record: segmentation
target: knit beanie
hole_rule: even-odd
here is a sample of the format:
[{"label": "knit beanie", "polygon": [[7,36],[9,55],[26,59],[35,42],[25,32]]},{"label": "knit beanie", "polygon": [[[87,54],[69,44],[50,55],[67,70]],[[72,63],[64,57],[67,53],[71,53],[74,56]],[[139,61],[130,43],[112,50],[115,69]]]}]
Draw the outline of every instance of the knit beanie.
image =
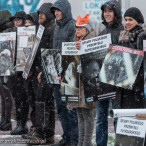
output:
[{"label": "knit beanie", "polygon": [[137,21],[138,23],[142,23],[143,25],[144,21],[144,18],[141,12],[138,8],[134,7],[129,8],[126,12],[125,11],[124,18],[127,17],[131,17]]},{"label": "knit beanie", "polygon": [[92,23],[89,19],[89,14],[86,14],[85,17],[81,17],[80,15],[78,16],[76,21],[75,26],[81,27],[85,27],[90,33],[92,28]]}]

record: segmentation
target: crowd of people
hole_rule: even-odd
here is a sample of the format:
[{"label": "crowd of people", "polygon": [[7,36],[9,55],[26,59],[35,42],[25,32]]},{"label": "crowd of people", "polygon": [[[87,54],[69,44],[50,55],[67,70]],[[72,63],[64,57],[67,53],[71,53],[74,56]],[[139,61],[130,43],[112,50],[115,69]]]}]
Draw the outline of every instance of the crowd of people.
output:
[{"label": "crowd of people", "polygon": [[[102,20],[102,24],[93,22],[88,13],[84,18],[79,15],[75,22],[72,16],[71,10],[71,6],[68,0],[57,0],[54,4],[50,3],[43,3],[40,7],[37,12],[27,14],[23,11],[17,11],[13,17],[8,10],[0,10],[0,32],[17,32],[17,27],[35,25],[37,30],[39,25],[43,25],[45,29],[27,80],[24,79],[22,72],[15,72],[8,77],[0,77],[0,90],[2,113],[1,112],[0,131],[6,131],[11,130],[11,135],[22,135],[22,138],[33,140],[44,140],[44,143],[52,144],[52,146],[92,146],[92,137],[94,126],[94,122],[93,109],[96,108],[96,115],[97,119],[96,126],[96,146],[107,146],[108,136],[108,112],[110,100],[112,100],[112,109],[137,109],[144,108],[144,66],[142,61],[141,66],[132,90],[124,89],[101,83],[99,85],[103,93],[114,90],[117,96],[111,99],[107,99],[100,101],[96,101],[96,104],[92,103],[85,103],[84,85],[81,79],[80,83],[80,101],[75,104],[64,102],[61,100],[60,85],[56,84],[48,84],[45,80],[43,69],[41,63],[41,48],[62,50],[62,42],[75,42],[76,46],[76,49],[80,49],[81,41],[103,35],[107,34],[111,34],[112,44],[128,47],[129,48],[143,50],[142,40],[144,32],[143,23],[144,25],[144,18],[141,12],[138,8],[134,7],[129,8],[124,14],[124,24],[122,24],[122,16],[120,3],[115,0],[104,3],[101,8],[102,14],[101,16]],[[54,99],[55,97],[58,116],[63,130],[62,140],[58,143],[54,145],[55,125],[55,114]],[[13,103],[13,99],[14,101],[16,116],[16,127],[12,130],[11,114]],[[29,130],[27,124],[29,112],[29,108],[31,108],[30,117],[32,125]],[[116,132],[117,120],[115,117],[114,122],[114,128]],[[78,71],[81,75],[85,73],[80,68]],[[17,54],[15,53],[15,59]],[[17,53],[17,46],[16,51]]]}]

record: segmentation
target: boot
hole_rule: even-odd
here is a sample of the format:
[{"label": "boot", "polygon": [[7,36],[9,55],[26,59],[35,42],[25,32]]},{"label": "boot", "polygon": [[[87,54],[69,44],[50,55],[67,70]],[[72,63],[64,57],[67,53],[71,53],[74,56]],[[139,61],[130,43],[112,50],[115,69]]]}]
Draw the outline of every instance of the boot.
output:
[{"label": "boot", "polygon": [[7,131],[12,130],[12,124],[10,120],[11,119],[5,119],[3,123],[1,124],[0,129],[2,131]]},{"label": "boot", "polygon": [[28,132],[28,128],[26,124],[26,122],[20,122],[18,126],[17,125],[15,129],[11,131],[11,135],[19,135],[26,134]]}]

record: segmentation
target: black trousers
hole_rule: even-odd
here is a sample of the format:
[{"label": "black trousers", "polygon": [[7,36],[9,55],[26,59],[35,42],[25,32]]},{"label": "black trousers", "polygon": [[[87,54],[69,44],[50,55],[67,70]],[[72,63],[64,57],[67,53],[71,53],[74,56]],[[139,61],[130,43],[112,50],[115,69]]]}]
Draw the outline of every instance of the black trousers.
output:
[{"label": "black trousers", "polygon": [[10,90],[7,86],[8,85],[2,85],[0,88],[1,103],[1,109],[2,115],[1,113],[2,118],[9,120],[11,119],[11,114],[13,103],[12,96]]},{"label": "black trousers", "polygon": [[15,75],[11,76],[8,83],[9,83],[9,86],[13,97],[15,102],[16,116],[17,123],[19,120],[19,122],[26,123],[28,118],[29,107],[28,100],[24,85],[24,78],[23,80],[22,75]]},{"label": "black trousers", "polygon": [[55,127],[55,116],[54,101],[54,97],[52,96],[53,92],[53,87],[48,84],[44,82],[43,82],[39,84],[36,76],[32,76],[25,81],[25,84],[26,92],[28,96],[29,104],[32,109],[31,116],[32,126],[36,128],[37,132],[44,135],[45,137],[49,137],[54,135]]}]

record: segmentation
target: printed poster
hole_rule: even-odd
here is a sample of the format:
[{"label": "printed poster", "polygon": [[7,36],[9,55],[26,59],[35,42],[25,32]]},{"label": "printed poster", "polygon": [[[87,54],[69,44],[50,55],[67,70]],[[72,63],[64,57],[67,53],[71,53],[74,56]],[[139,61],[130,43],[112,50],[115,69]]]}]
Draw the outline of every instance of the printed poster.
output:
[{"label": "printed poster", "polygon": [[120,46],[114,45],[110,45],[109,50],[109,51],[106,56],[99,74],[101,82],[119,87],[126,89],[130,89],[132,90],[134,84],[138,73],[144,56],[144,52],[139,50],[132,49]]},{"label": "printed poster", "polygon": [[7,33],[0,33],[0,76],[10,76],[12,71],[13,71],[14,67],[15,52],[16,36],[16,32],[11,32]]},{"label": "printed poster", "polygon": [[61,79],[62,65],[62,59],[61,50],[57,49],[41,49],[42,53],[41,52],[42,59],[42,63],[43,69],[45,76],[46,79],[48,84],[60,84]]},{"label": "printed poster", "polygon": [[99,75],[102,65],[104,59],[108,51],[108,48],[111,43],[111,36],[112,35],[109,34],[105,35],[90,39],[89,40],[85,40],[81,42],[81,62],[83,75],[82,73],[82,79],[84,86],[84,90],[86,101],[87,102],[92,102],[98,100],[103,100],[103,99],[115,97],[116,92],[111,90],[108,92],[103,94],[100,81],[99,80]]},{"label": "printed poster", "polygon": [[144,146],[146,130],[146,120],[137,119],[135,118],[125,117],[121,117],[119,118],[118,119],[118,120],[116,132],[116,136],[115,145],[113,146]]},{"label": "printed poster", "polygon": [[16,71],[24,71],[24,68],[26,64],[28,57],[31,51],[32,47],[33,46],[36,33],[36,27],[34,26],[31,26],[27,27],[18,27],[17,30],[17,52],[16,67]]},{"label": "printed poster", "polygon": [[40,25],[36,36],[35,41],[31,50],[30,54],[28,58],[23,72],[23,76],[24,76],[26,80],[28,76],[32,65],[36,54],[37,52],[37,50],[39,46],[41,39],[42,36],[44,31],[44,27],[41,25]]},{"label": "printed poster", "polygon": [[73,101],[78,102],[79,100],[79,95],[80,79],[80,75],[77,71],[77,69],[80,65],[80,58],[78,50],[75,47],[75,43],[73,42],[65,42],[63,43],[62,44],[62,66],[63,68],[61,76],[61,97],[62,101]]}]

